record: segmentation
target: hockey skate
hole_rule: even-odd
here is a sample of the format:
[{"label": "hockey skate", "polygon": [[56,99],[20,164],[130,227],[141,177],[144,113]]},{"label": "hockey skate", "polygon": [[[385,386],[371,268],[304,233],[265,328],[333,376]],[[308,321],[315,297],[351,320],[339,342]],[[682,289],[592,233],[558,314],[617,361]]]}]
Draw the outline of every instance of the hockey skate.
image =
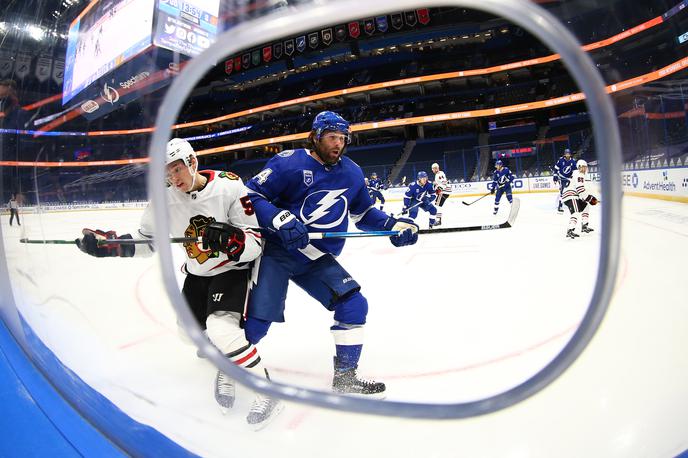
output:
[{"label": "hockey skate", "polygon": [[227,413],[227,410],[233,407],[235,396],[235,388],[234,381],[228,376],[220,371],[217,371],[215,382],[215,398],[223,414]]},{"label": "hockey skate", "polygon": [[256,431],[265,427],[275,417],[280,413],[284,406],[284,404],[279,400],[270,398],[257,394],[256,399],[253,403],[246,419],[248,424]]},{"label": "hockey skate", "polygon": [[370,381],[358,378],[356,371],[356,367],[348,369],[338,369],[338,362],[335,356],[335,369],[332,387],[334,392],[344,394],[348,394],[370,396],[377,398],[384,398],[386,387],[384,383],[380,382]]},{"label": "hockey skate", "polygon": [[573,239],[580,237],[579,235],[574,232],[574,229],[569,229],[566,234],[566,237]]},{"label": "hockey skate", "polygon": [[594,229],[590,228],[587,223],[586,223],[582,225],[581,231],[585,233],[589,233],[594,231]]},{"label": "hockey skate", "polygon": [[559,207],[557,210],[558,213],[563,214],[564,212],[563,208]]}]

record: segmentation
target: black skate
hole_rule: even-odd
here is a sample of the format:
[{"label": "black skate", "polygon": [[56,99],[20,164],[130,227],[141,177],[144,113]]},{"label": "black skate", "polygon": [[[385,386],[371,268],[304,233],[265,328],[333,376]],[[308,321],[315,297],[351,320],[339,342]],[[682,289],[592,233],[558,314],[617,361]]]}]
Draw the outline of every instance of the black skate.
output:
[{"label": "black skate", "polygon": [[218,370],[215,381],[215,398],[223,414],[227,413],[227,410],[232,408],[235,400],[235,387],[233,379],[222,372]]},{"label": "black skate", "polygon": [[587,223],[582,225],[581,231],[585,233],[589,233],[594,231],[594,229],[590,228]]},{"label": "black skate", "polygon": [[569,229],[566,234],[566,237],[573,239],[580,237],[579,235],[574,232],[574,229]]},{"label": "black skate", "polygon": [[371,396],[378,398],[383,398],[386,388],[384,383],[380,382],[370,381],[358,378],[356,371],[356,367],[343,370],[338,368],[338,363],[335,357],[335,370],[333,380],[332,388],[334,392],[344,394],[349,394]]},{"label": "black skate", "polygon": [[256,399],[252,405],[246,419],[248,424],[255,430],[259,430],[265,427],[275,417],[280,413],[284,406],[281,400],[265,397],[257,393]]},{"label": "black skate", "polygon": [[557,210],[558,213],[564,213],[564,212],[563,208],[559,207]]}]

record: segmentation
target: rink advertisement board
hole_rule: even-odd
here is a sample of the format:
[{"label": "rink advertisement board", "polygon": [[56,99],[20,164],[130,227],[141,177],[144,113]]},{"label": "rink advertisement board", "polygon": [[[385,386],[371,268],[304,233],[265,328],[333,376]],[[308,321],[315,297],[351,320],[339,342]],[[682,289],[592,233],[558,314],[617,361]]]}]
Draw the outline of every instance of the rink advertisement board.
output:
[{"label": "rink advertisement board", "polygon": [[191,57],[198,55],[213,43],[217,34],[220,3],[219,0],[157,0],[156,30],[154,36],[154,45],[184,54]]},{"label": "rink advertisement board", "polygon": [[[622,171],[622,188],[625,194],[633,196],[655,198],[688,203],[688,168],[684,167],[678,167],[674,168],[667,168],[646,170]],[[599,181],[599,173],[590,174],[593,181]]]}]

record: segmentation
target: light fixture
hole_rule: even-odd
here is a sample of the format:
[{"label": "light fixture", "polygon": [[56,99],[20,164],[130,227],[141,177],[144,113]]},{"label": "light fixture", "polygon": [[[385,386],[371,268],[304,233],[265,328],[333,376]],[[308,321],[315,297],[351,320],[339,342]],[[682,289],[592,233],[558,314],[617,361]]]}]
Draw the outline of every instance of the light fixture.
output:
[{"label": "light fixture", "polygon": [[27,33],[28,33],[30,37],[37,41],[42,41],[45,36],[45,30],[38,26],[31,24],[27,25],[26,25],[25,29]]}]

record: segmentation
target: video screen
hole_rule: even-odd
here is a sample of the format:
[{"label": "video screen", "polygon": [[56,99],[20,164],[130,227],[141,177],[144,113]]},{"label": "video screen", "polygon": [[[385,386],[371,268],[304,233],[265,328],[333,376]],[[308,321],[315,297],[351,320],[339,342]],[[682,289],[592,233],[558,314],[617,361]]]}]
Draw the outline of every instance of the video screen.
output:
[{"label": "video screen", "polygon": [[152,45],[153,18],[155,0],[95,0],[72,22],[69,31],[63,88],[63,105],[96,80]]},{"label": "video screen", "polygon": [[154,40],[155,45],[164,48],[192,57],[199,54],[213,43],[217,34],[220,0],[158,0],[157,10],[158,14],[156,30]]}]

